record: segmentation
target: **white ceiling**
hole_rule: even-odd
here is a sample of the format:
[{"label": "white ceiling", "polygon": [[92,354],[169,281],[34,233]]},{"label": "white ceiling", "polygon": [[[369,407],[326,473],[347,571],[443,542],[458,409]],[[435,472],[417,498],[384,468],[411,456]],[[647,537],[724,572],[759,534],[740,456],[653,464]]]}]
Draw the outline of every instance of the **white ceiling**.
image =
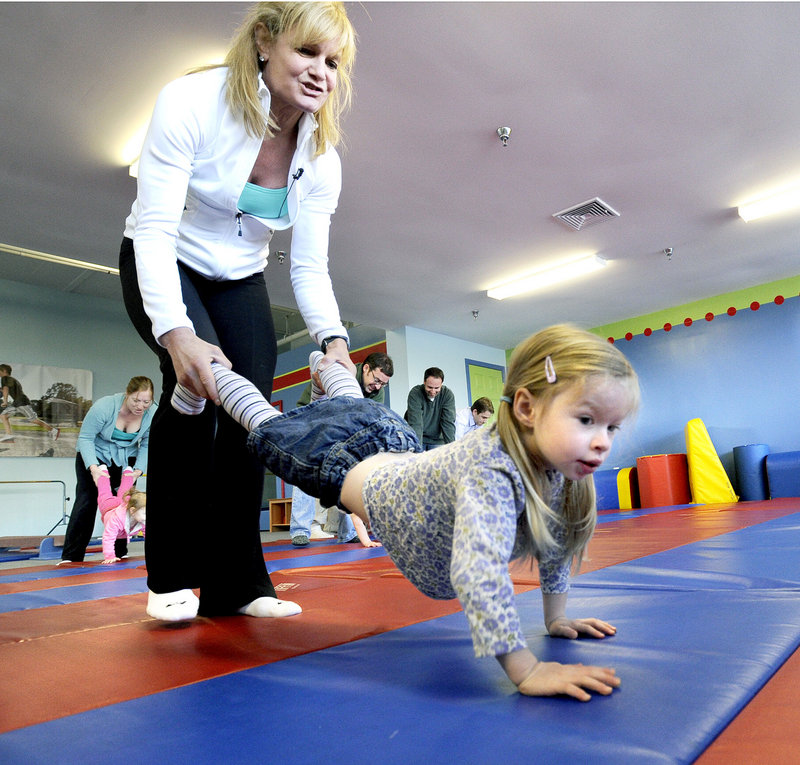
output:
[{"label": "white ceiling", "polygon": [[[331,271],[344,320],[390,329],[408,325],[501,348],[510,347],[537,328],[561,320],[597,326],[800,273],[798,215],[745,224],[734,214],[737,202],[800,178],[800,3],[363,2],[347,4],[359,36],[354,107],[345,120],[344,187],[331,233]],[[114,266],[124,219],[136,192],[119,157],[120,148],[148,115],[160,86],[224,48],[246,5],[239,3],[5,3],[0,3],[0,48],[3,52],[0,97],[0,239],[1,243]],[[605,271],[560,288],[500,302],[485,297],[486,288],[526,270],[586,251],[600,253],[610,261]],[[116,278],[0,253],[0,278],[42,285],[86,295],[120,298]],[[553,219],[552,214],[598,195],[622,215],[576,231]],[[272,258],[266,274],[274,304],[294,307],[287,266]],[[507,148],[502,147],[495,130],[506,124],[513,129]],[[272,250],[290,250],[288,237],[278,236]]]}]

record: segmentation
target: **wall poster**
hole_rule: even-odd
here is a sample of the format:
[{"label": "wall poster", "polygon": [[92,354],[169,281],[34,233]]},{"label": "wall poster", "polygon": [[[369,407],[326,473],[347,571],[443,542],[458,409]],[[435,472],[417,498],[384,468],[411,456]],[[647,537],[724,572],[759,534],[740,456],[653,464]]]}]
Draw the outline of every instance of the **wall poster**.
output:
[{"label": "wall poster", "polygon": [[0,384],[3,394],[0,402],[0,457],[74,457],[78,433],[84,416],[92,404],[93,373],[89,370],[62,368],[0,361]]}]

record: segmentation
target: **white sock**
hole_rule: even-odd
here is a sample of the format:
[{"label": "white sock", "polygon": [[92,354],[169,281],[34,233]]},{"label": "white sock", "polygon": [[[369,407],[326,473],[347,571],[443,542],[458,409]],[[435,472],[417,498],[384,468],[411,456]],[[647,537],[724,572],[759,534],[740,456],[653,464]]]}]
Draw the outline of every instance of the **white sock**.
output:
[{"label": "white sock", "polygon": [[280,617],[289,616],[301,613],[302,609],[298,604],[291,601],[284,601],[271,597],[263,596],[240,608],[239,613],[256,617]]},{"label": "white sock", "polygon": [[182,384],[178,383],[175,388],[171,398],[171,404],[179,413],[187,415],[197,415],[203,412],[206,403],[206,399],[196,395],[183,386]]},{"label": "white sock", "polygon": [[[324,394],[331,398],[339,396],[349,396],[355,398],[363,398],[363,393],[357,380],[345,367],[338,363],[334,363],[327,366],[318,373],[324,389]],[[309,355],[309,365],[312,376],[312,400],[314,400],[314,388],[313,375],[317,370],[319,364],[324,355],[316,350]]]},{"label": "white sock", "polygon": [[222,406],[230,416],[250,431],[254,430],[260,424],[282,413],[273,407],[253,384],[240,375],[214,362],[212,365]]},{"label": "white sock", "polygon": [[185,621],[194,619],[197,615],[200,601],[191,589],[183,589],[175,592],[159,594],[149,591],[146,613],[153,618],[165,621]]}]

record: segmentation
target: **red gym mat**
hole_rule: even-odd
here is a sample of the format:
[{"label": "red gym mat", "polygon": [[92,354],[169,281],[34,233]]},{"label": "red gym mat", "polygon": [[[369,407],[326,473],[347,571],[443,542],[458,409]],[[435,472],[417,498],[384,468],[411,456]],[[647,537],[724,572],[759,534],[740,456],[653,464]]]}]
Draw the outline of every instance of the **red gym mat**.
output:
[{"label": "red gym mat", "polygon": [[[397,571],[387,557],[320,568],[291,569],[271,574],[280,594],[303,604],[303,614],[285,619],[216,618],[169,626],[145,617],[145,594],[0,614],[0,681],[5,691],[0,701],[0,732],[119,702],[362,638],[459,611],[457,601],[434,601],[420,594]],[[797,511],[797,501],[750,503],[684,510],[626,518],[599,525],[584,571],[590,571],[738,529]],[[50,586],[64,586],[66,579],[102,578],[144,576],[142,568],[49,579]],[[515,582],[524,590],[536,585],[534,573],[517,565],[513,570]],[[333,546],[324,545],[307,551],[313,555]],[[266,554],[266,558],[291,557],[283,552]],[[41,588],[37,581],[26,589]]]}]

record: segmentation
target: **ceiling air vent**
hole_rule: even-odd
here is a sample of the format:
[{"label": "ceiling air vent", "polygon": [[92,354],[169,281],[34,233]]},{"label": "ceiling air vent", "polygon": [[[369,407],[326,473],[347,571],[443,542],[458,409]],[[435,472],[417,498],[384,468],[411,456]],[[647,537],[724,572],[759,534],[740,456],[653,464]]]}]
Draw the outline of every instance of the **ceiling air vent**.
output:
[{"label": "ceiling air vent", "polygon": [[554,214],[552,216],[571,228],[578,230],[608,218],[619,217],[619,213],[598,197],[577,205]]}]

